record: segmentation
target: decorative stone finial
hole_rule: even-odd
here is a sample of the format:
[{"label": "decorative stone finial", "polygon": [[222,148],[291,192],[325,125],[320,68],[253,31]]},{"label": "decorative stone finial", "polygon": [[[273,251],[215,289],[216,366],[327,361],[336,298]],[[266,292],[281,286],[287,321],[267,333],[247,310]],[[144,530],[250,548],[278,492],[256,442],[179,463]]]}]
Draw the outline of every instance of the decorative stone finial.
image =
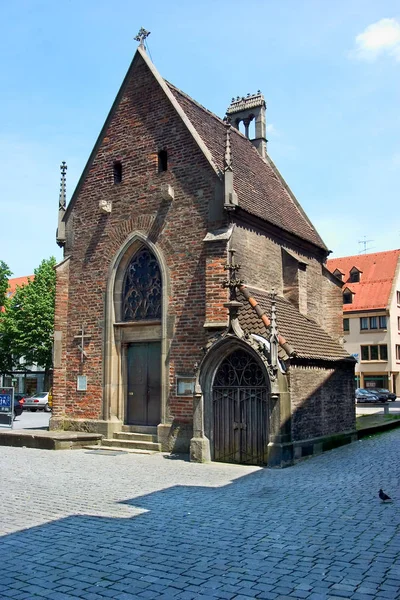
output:
[{"label": "decorative stone finial", "polygon": [[279,344],[278,331],[276,317],[276,294],[274,290],[272,290],[271,295],[271,301],[270,340],[271,365],[274,370],[278,370],[278,350]]},{"label": "decorative stone finial", "polygon": [[148,31],[141,27],[137,35],[134,39],[134,40],[139,42],[139,46],[143,48],[144,48],[144,43],[145,39],[149,36],[151,32]]},{"label": "decorative stone finial", "polygon": [[232,171],[232,159],[231,144],[230,140],[231,126],[230,122],[227,118],[226,125],[226,142],[224,160],[224,169],[225,171],[229,170]]},{"label": "decorative stone finial", "polygon": [[60,164],[61,178],[60,186],[59,203],[59,209],[64,209],[65,211],[66,203],[66,177],[67,165],[65,161],[62,161],[61,166]]},{"label": "decorative stone finial", "polygon": [[65,244],[66,237],[65,228],[65,223],[63,219],[66,209],[66,176],[67,166],[65,161],[63,161],[60,166],[61,175],[60,190],[59,199],[58,222],[58,227],[56,233],[56,242],[58,246],[63,247]]}]

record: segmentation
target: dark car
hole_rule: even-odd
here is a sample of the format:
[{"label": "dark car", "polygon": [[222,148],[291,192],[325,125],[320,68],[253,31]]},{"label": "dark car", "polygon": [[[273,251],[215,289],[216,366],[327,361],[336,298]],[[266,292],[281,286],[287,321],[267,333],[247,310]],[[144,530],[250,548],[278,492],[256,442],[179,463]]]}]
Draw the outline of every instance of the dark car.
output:
[{"label": "dark car", "polygon": [[381,395],[379,396],[385,396],[385,399],[388,401],[396,401],[396,394],[392,392],[391,393],[388,389],[380,388],[374,388],[373,391],[377,392]]},{"label": "dark car", "polygon": [[375,403],[380,402],[380,401],[377,395],[370,392],[370,390],[365,389],[361,388],[357,388],[355,394],[357,404],[358,403]]},{"label": "dark car", "polygon": [[369,388],[367,391],[375,396],[377,402],[386,402],[388,399],[387,395],[381,392],[376,388]]}]

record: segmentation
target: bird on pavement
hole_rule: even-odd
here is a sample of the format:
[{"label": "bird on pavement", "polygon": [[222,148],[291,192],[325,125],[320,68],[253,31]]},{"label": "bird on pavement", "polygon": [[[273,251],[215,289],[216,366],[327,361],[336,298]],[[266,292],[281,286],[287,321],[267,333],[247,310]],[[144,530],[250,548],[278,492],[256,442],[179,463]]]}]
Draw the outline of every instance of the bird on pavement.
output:
[{"label": "bird on pavement", "polygon": [[386,494],[381,488],[379,491],[379,498],[380,498],[382,502],[390,502],[392,501],[391,497]]}]

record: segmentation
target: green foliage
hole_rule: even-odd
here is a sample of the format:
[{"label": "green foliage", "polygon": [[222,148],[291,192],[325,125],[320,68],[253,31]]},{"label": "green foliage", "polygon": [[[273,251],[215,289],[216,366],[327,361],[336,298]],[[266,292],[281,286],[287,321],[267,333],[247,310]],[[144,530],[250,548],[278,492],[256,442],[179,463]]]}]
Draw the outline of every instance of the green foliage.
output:
[{"label": "green foliage", "polygon": [[0,260],[0,309],[5,306],[7,300],[6,295],[8,288],[8,279],[12,274],[7,265],[7,264]]},{"label": "green foliage", "polygon": [[13,362],[15,367],[22,356],[26,365],[36,364],[48,371],[52,365],[52,354],[54,319],[55,291],[55,257],[43,261],[34,272],[34,278],[25,285],[19,288],[9,302],[2,320],[2,342],[3,350],[9,349],[13,359],[8,358],[8,363]]}]

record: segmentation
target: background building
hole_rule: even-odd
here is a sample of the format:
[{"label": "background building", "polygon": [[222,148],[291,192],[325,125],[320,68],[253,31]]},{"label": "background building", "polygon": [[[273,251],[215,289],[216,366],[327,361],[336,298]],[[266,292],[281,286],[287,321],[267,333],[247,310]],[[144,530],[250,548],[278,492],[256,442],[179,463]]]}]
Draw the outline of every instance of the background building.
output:
[{"label": "background building", "polygon": [[327,265],[331,272],[343,282],[343,333],[346,350],[357,359],[356,371],[357,386],[362,388],[375,387],[387,388],[399,395],[400,389],[400,249],[391,251],[358,255],[328,260]]}]

